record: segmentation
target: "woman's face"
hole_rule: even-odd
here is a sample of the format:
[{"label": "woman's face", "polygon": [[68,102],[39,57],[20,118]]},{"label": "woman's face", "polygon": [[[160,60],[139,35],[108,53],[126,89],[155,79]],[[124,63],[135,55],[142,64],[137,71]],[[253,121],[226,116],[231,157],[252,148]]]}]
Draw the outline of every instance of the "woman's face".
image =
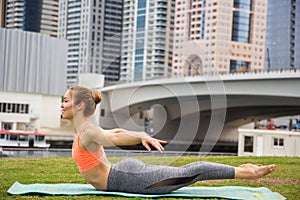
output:
[{"label": "woman's face", "polygon": [[72,110],[73,106],[72,97],[69,89],[65,94],[64,97],[64,99],[61,105],[62,113],[61,113],[63,118],[66,119],[72,119],[73,117],[73,108]]}]

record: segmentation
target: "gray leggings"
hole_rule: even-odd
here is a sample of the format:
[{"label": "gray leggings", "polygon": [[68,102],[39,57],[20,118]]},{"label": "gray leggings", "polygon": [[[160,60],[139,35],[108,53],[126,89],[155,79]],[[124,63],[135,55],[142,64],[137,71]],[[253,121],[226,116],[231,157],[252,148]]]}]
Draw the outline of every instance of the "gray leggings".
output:
[{"label": "gray leggings", "polygon": [[230,179],[234,178],[235,171],[234,167],[221,164],[206,162],[195,162],[179,167],[152,165],[146,164],[141,161],[136,159],[129,158],[121,161],[113,165],[109,174],[107,186],[107,191],[124,192],[134,193],[151,194],[158,194],[169,193],[175,190],[202,180]]}]

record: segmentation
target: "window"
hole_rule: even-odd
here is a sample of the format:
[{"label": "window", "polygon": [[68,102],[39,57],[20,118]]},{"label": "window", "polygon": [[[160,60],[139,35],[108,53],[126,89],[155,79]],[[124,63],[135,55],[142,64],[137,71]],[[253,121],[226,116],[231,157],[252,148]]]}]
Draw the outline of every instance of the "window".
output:
[{"label": "window", "polygon": [[29,112],[29,104],[22,104],[8,103],[0,102],[0,112],[7,113],[21,113],[28,114]]},{"label": "window", "polygon": [[44,141],[45,137],[43,136],[35,136],[35,140],[38,141]]},{"label": "window", "polygon": [[143,119],[144,115],[143,112],[140,112],[139,114],[139,118],[142,119]]},{"label": "window", "polygon": [[12,111],[12,104],[8,103],[6,105],[6,111],[7,113],[11,113]]},{"label": "window", "polygon": [[10,135],[9,136],[9,140],[12,140],[17,141],[19,137],[17,136],[19,135],[12,134]]},{"label": "window", "polygon": [[28,141],[28,136],[26,135],[19,135],[19,141]]},{"label": "window", "polygon": [[[237,11],[233,11],[233,16],[232,37],[232,41],[242,42],[245,43],[249,43],[250,41],[250,32],[251,18],[251,14],[248,12]],[[248,9],[250,12],[251,8],[251,2],[243,3],[237,0],[235,0],[234,5],[235,8],[241,8]]]},{"label": "window", "polygon": [[230,60],[230,71],[231,73],[238,72],[245,72],[249,71],[249,65],[250,63],[245,61],[239,60]]},{"label": "window", "polygon": [[252,136],[244,136],[244,152],[254,153],[253,152],[253,145],[254,137]]},{"label": "window", "polygon": [[283,147],[284,145],[284,139],[282,138],[273,138],[273,147]]},{"label": "window", "polygon": [[105,109],[101,109],[101,117],[104,117],[105,115]]}]

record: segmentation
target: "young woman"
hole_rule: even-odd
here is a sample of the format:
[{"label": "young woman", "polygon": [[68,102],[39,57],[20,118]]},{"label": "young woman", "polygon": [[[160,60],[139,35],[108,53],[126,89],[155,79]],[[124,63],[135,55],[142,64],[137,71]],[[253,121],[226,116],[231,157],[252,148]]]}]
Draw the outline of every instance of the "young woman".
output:
[{"label": "young woman", "polygon": [[76,135],[73,145],[72,152],[72,156],[85,180],[99,190],[149,194],[168,193],[180,188],[202,180],[229,179],[257,179],[273,171],[277,165],[267,165],[267,166],[248,164],[244,164],[237,167],[214,163],[206,162],[194,162],[181,167],[164,166],[147,164],[135,159],[125,159],[115,164],[111,164],[107,159],[104,152],[103,147],[131,145],[142,143],[145,148],[151,152],[151,146],[161,152],[164,150],[163,145],[166,141],[153,138],[144,132],[137,132],[120,129],[105,130],[89,122],[88,118],[93,115],[97,104],[101,102],[101,96],[99,92],[78,86],[75,86],[68,89],[65,94],[63,103],[61,105],[63,118],[70,119],[74,128]]}]

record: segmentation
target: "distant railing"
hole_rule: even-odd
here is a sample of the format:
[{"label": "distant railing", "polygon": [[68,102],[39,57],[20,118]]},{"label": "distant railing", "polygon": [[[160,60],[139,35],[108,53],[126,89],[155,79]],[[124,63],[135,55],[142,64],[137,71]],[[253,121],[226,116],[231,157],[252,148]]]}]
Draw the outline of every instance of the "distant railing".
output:
[{"label": "distant railing", "polygon": [[280,74],[292,74],[299,73],[300,75],[300,68],[296,68],[292,69],[285,69],[265,70],[255,70],[248,72],[240,72],[222,73],[214,71],[207,72],[200,74],[194,75],[176,76],[176,75],[160,77],[154,77],[150,79],[142,80],[138,80],[134,81],[130,80],[124,80],[112,83],[105,84],[105,86],[104,87],[116,85],[121,84],[138,82],[145,81],[157,80],[164,79],[174,79],[179,78],[198,77],[212,77],[216,76],[225,77],[235,77],[249,75],[261,75]]},{"label": "distant railing", "polygon": [[230,76],[243,75],[260,74],[289,74],[300,73],[300,69],[296,69],[296,68],[294,69],[285,69],[269,70],[262,71],[260,70],[255,70],[248,72],[241,72],[225,73],[220,73],[220,75],[225,76]]}]

